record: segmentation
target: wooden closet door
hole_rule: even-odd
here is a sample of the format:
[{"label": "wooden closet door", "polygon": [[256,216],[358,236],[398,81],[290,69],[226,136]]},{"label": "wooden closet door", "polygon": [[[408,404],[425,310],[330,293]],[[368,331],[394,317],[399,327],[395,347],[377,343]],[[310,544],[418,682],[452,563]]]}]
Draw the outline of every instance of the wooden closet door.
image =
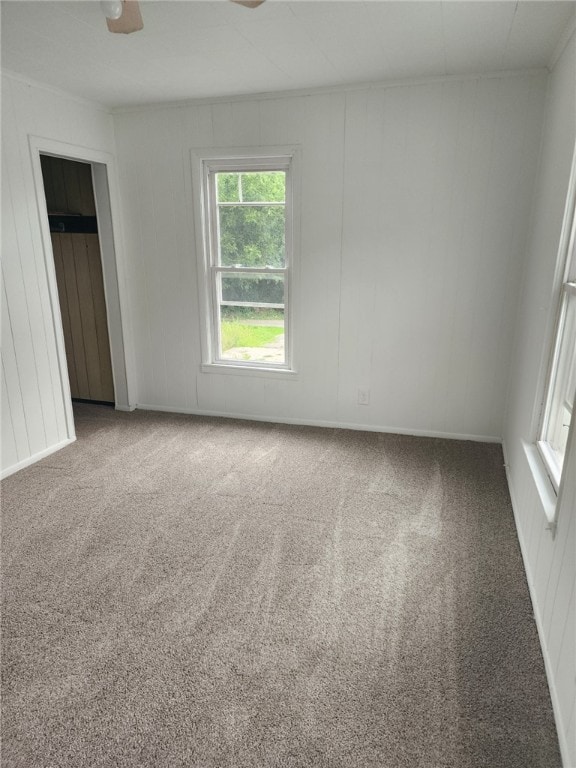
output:
[{"label": "wooden closet door", "polygon": [[105,300],[98,234],[69,234],[52,232],[51,236],[54,256],[72,398],[76,398],[114,402],[114,393]]}]

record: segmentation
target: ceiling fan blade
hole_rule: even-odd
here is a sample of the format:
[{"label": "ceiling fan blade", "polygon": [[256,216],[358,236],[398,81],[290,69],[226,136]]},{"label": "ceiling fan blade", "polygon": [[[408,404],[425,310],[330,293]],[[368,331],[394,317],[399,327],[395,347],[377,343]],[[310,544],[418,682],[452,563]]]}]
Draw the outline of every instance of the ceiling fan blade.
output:
[{"label": "ceiling fan blade", "polygon": [[231,1],[248,8],[256,8],[266,0],[231,0]]},{"label": "ceiling fan blade", "polygon": [[106,18],[108,28],[110,32],[128,34],[143,29],[143,22],[139,6],[137,0],[123,0],[122,5],[122,15],[117,19]]}]

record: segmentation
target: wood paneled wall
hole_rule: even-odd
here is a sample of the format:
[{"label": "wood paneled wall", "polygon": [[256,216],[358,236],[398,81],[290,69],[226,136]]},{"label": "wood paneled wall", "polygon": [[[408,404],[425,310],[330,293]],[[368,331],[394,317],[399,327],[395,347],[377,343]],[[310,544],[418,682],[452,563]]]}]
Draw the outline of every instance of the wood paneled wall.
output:
[{"label": "wood paneled wall", "polygon": [[[51,233],[71,392],[73,398],[114,402],[114,391],[102,267],[98,234],[69,233],[65,234]],[[48,213],[95,217],[96,211],[91,168],[90,164],[42,154],[41,162]]]},{"label": "wood paneled wall", "polygon": [[46,155],[42,155],[41,160],[48,213],[62,213],[89,216],[95,216],[96,212],[90,164],[73,161]]},{"label": "wood paneled wall", "polygon": [[97,234],[67,234],[51,233],[52,240],[71,391],[72,397],[110,402],[114,402],[114,392],[102,271],[98,238]]}]

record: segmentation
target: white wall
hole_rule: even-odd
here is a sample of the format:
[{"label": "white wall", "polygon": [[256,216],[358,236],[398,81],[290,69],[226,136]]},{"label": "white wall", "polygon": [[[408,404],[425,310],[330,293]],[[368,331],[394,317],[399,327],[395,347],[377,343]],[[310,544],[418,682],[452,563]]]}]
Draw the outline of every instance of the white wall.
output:
[{"label": "white wall", "polygon": [[533,443],[536,438],[558,293],[554,281],[561,227],[576,133],[576,42],[573,36],[550,77],[544,136],[524,278],[514,349],[504,439],[510,485],[519,534],[548,673],[565,765],[569,768],[576,766],[576,672],[575,664],[576,630],[575,606],[576,602],[576,440],[572,440],[572,450],[565,463],[570,474],[560,506],[557,532],[554,538],[546,528],[547,521],[522,442]]},{"label": "white wall", "polygon": [[115,151],[112,118],[103,110],[9,76],[2,77],[2,274],[3,278],[2,315],[2,472],[26,464],[50,452],[67,441],[66,406],[61,387],[56,349],[55,329],[53,325],[28,136],[33,135],[109,152]]},{"label": "white wall", "polygon": [[[133,285],[140,405],[405,431],[498,438],[501,434],[513,316],[538,152],[545,85],[543,73],[517,76],[454,80],[316,94],[149,109],[114,115]],[[193,226],[189,152],[192,147],[270,145],[298,144],[302,146],[301,273],[296,351],[300,376],[297,382],[201,372],[196,261]],[[357,405],[358,386],[371,387],[371,405]]]}]

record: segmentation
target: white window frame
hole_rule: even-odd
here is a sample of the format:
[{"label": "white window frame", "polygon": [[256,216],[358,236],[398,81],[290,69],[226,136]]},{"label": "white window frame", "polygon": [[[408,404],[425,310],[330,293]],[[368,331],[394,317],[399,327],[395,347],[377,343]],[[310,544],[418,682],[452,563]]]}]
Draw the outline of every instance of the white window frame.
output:
[{"label": "white window frame", "polygon": [[[537,448],[555,494],[559,494],[563,474],[567,464],[566,460],[568,453],[569,441],[564,456],[563,467],[559,465],[555,451],[545,437],[548,433],[555,404],[554,399],[554,387],[557,374],[562,364],[561,350],[569,303],[576,301],[576,150],[575,150],[559,250],[559,262],[562,274],[552,346],[542,406],[542,412],[537,441]],[[574,431],[576,416],[572,412],[570,432]]]},{"label": "white window frame", "polygon": [[[554,348],[546,390],[542,423],[540,431],[540,438],[537,444],[540,453],[553,486],[556,493],[559,491],[563,467],[559,465],[556,454],[548,442],[543,438],[548,433],[553,410],[555,406],[553,400],[553,390],[555,379],[561,365],[561,342],[563,338],[566,317],[568,309],[568,303],[576,302],[576,279],[570,279],[563,284],[562,291],[561,307],[556,330]],[[571,424],[574,419],[574,402],[568,405],[571,414]],[[565,464],[566,453],[563,460]]]},{"label": "white window frame", "polygon": [[[225,373],[290,377],[295,376],[294,350],[295,308],[298,218],[295,193],[298,161],[298,149],[294,147],[275,147],[268,150],[260,148],[192,150],[193,182],[197,247],[199,258],[199,270],[202,342],[202,371],[208,373]],[[239,172],[244,171],[284,171],[286,176],[285,219],[285,263],[283,268],[226,267],[218,264],[218,216],[216,194],[215,174],[219,172]],[[219,330],[220,326],[219,301],[217,293],[218,275],[228,273],[284,274],[284,308],[285,358],[283,363],[267,363],[260,361],[228,360],[220,356]]]}]

